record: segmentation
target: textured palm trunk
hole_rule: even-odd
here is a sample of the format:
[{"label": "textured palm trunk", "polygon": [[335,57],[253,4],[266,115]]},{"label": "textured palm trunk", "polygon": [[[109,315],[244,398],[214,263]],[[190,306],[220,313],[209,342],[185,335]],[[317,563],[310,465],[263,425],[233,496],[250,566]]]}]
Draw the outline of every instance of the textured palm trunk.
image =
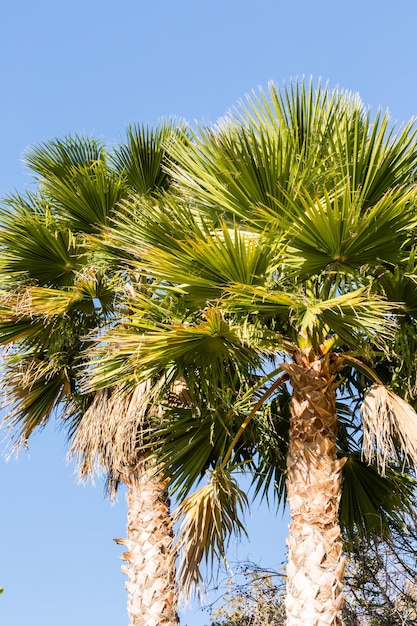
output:
[{"label": "textured palm trunk", "polygon": [[338,516],[338,512],[341,493],[341,471],[345,460],[336,459],[336,443],[337,421],[335,402],[335,389],[330,357],[318,359],[311,352],[304,354],[300,352],[286,368],[290,377],[293,389],[291,408],[290,441],[287,462],[287,481],[288,499],[291,515],[288,544],[287,595],[286,604],[287,626],[338,626],[342,624],[340,614],[343,601],[342,581],[345,567]]},{"label": "textured palm trunk", "polygon": [[128,510],[127,539],[115,541],[126,546],[128,550],[123,553],[122,558],[127,564],[122,566],[122,570],[127,576],[126,588],[128,592],[128,612],[131,626],[177,626],[179,622],[177,612],[177,597],[175,579],[175,560],[173,556],[172,543],[173,537],[166,484],[158,480],[153,471],[142,465],[139,470],[125,480],[128,488],[126,494]]}]

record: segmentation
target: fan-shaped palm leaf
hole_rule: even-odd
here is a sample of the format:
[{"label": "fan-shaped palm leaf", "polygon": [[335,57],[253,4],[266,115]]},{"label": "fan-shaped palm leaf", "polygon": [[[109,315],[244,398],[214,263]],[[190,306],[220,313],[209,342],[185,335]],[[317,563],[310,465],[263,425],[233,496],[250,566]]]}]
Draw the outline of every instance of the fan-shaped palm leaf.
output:
[{"label": "fan-shaped palm leaf", "polygon": [[128,125],[126,141],[115,148],[110,158],[116,170],[123,173],[132,192],[141,196],[150,195],[155,195],[161,191],[169,188],[171,184],[171,177],[165,169],[167,154],[172,144],[178,141],[185,141],[186,133],[186,124],[177,120],[172,120],[161,123],[155,128],[151,128],[144,125]]},{"label": "fan-shaped palm leaf", "polygon": [[201,576],[199,566],[203,558],[213,567],[214,563],[214,556],[225,559],[226,549],[228,540],[233,532],[246,533],[241,517],[248,503],[246,495],[231,474],[230,469],[223,469],[217,468],[210,473],[210,479],[208,483],[185,499],[174,513],[174,518],[181,523],[176,548],[182,556],[179,569],[180,584],[184,596],[188,598],[195,589],[199,589],[201,582]]}]

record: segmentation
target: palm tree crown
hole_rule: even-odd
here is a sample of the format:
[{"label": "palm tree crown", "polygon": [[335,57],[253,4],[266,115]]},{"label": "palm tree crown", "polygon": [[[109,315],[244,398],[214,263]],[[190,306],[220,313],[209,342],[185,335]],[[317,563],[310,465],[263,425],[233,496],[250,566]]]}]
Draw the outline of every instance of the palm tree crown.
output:
[{"label": "palm tree crown", "polygon": [[[409,502],[412,487],[399,470],[416,461],[416,415],[408,410],[399,413],[399,399],[382,384],[396,377],[395,389],[402,394],[413,387],[411,363],[398,348],[415,329],[416,133],[411,122],[398,132],[390,128],[387,114],[378,113],[373,119],[356,96],[298,82],[281,94],[272,84],[268,94],[260,92],[213,128],[200,128],[189,140],[172,146],[170,170],[177,194],[162,194],[146,203],[125,202],[116,219],[117,229],[111,235],[112,245],[123,247],[150,289],[137,295],[128,320],[110,331],[98,351],[93,383],[99,387],[122,381],[126,384],[158,375],[161,389],[182,377],[188,386],[190,404],[178,410],[166,410],[158,457],[183,501],[179,513],[185,515],[179,546],[185,548],[182,581],[188,588],[199,580],[196,566],[212,542],[220,555],[229,529],[243,529],[238,512],[247,499],[229,473],[239,466],[252,471],[258,492],[275,480],[279,495],[287,495],[292,517],[289,542],[287,624],[339,624],[343,563],[340,527],[365,533],[385,525],[404,499]],[[362,427],[354,404],[367,395],[363,423],[368,464],[361,460]],[[194,483],[209,469],[210,483],[189,496]],[[140,210],[141,219],[132,221],[131,215]]]},{"label": "palm tree crown", "polygon": [[[19,194],[8,196],[0,210],[1,287],[0,314],[0,342],[3,347],[4,375],[2,383],[8,411],[4,421],[17,445],[25,444],[33,432],[54,416],[66,427],[71,443],[71,453],[77,456],[81,476],[85,477],[97,469],[106,472],[109,492],[114,495],[120,482],[128,484],[129,549],[126,553],[131,624],[156,623],[177,624],[173,561],[169,554],[172,535],[166,484],[148,473],[146,455],[135,444],[147,416],[146,394],[149,384],[141,385],[126,398],[121,398],[116,387],[99,393],[85,391],[91,348],[100,338],[105,328],[112,325],[128,309],[128,291],[133,289],[135,278],[130,272],[128,259],[110,257],[102,243],[103,228],[111,229],[117,203],[134,193],[139,197],[149,196],[169,187],[171,178],[161,169],[166,153],[165,145],[181,136],[184,129],[174,122],[162,124],[154,130],[138,126],[129,126],[127,141],[110,152],[97,140],[75,136],[48,142],[29,151],[25,160],[35,176],[36,190],[24,196]],[[151,529],[156,539],[143,543],[144,532],[141,524]],[[158,556],[151,560],[146,550]],[[142,536],[142,545],[138,546],[138,536]]]}]

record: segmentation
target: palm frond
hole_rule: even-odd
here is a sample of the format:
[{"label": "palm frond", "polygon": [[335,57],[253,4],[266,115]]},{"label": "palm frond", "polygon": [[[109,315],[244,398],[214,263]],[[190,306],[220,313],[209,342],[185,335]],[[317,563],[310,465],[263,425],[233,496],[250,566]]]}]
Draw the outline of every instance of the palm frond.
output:
[{"label": "palm frond", "polygon": [[[29,281],[37,281],[43,285],[59,285],[72,283],[74,271],[81,267],[85,250],[83,243],[68,229],[58,225],[51,217],[47,202],[38,203],[31,214],[25,204],[22,211],[10,211],[7,205],[0,208],[0,221],[2,225],[0,232],[0,247],[1,251],[0,268],[6,287],[10,283]],[[43,212],[38,211],[41,205]]]},{"label": "palm frond", "polygon": [[204,379],[215,385],[214,380],[226,382],[231,372],[239,371],[241,367],[254,369],[260,362],[255,350],[245,344],[233,324],[224,319],[220,311],[215,307],[208,307],[203,313],[200,319],[194,323],[173,321],[156,324],[144,316],[135,318],[123,327],[117,328],[105,337],[109,344],[108,350],[98,350],[105,355],[101,363],[97,365],[98,377],[93,373],[93,385],[98,384],[98,379],[102,377],[107,368],[110,373],[113,368],[118,369],[117,363],[124,361],[123,369],[130,368],[130,376],[142,378],[159,374],[174,364],[179,375],[186,374],[192,377],[195,371],[200,371],[199,384],[204,385]]},{"label": "palm frond", "polygon": [[389,113],[378,111],[375,116],[361,104],[341,119],[341,124],[336,127],[336,131],[332,138],[330,149],[338,160],[341,176],[350,183],[353,189],[360,190],[360,197],[365,207],[371,207],[378,202],[388,189],[394,189],[414,182],[414,174],[417,161],[417,154],[415,148],[415,141],[416,135],[415,120],[412,120],[397,131],[390,123]]},{"label": "palm frond", "polygon": [[343,469],[343,486],[339,514],[339,518],[342,531],[347,547],[355,545],[358,535],[367,539],[374,537],[385,538],[390,532],[390,527],[393,520],[400,524],[405,511],[413,511],[415,496],[415,481],[392,467],[387,466],[385,475],[381,476],[377,467],[363,462],[360,457],[360,453],[349,454]]},{"label": "palm frond", "polygon": [[227,545],[232,533],[246,533],[241,517],[248,504],[247,496],[233,477],[230,469],[217,468],[209,473],[209,482],[185,499],[173,513],[174,522],[180,524],[177,536],[176,548],[181,557],[179,568],[179,586],[184,598],[188,599],[195,591],[199,592],[203,578],[200,571],[200,565],[203,559],[212,570],[216,559],[225,559]]},{"label": "palm frond", "polygon": [[114,498],[119,483],[130,473],[135,471],[138,463],[142,460],[144,447],[144,437],[150,417],[160,413],[160,408],[152,402],[151,381],[149,380],[136,386],[133,392],[125,393],[121,387],[100,390],[94,393],[93,400],[70,435],[71,445],[68,454],[69,458],[75,457],[80,479],[84,480],[95,473],[107,475],[107,486],[109,494]]},{"label": "palm frond", "polygon": [[128,126],[126,141],[115,148],[110,158],[116,170],[125,176],[129,186],[136,194],[145,195],[153,195],[170,186],[171,178],[165,168],[167,159],[167,153],[170,149],[172,143],[182,140],[186,132],[186,125],[178,120],[171,120],[161,123],[153,129],[143,125],[132,124]]},{"label": "palm frond", "polygon": [[264,206],[275,212],[277,220],[280,213],[276,200],[285,204],[286,195],[292,197],[300,185],[312,189],[322,176],[323,166],[327,165],[327,177],[330,171],[330,164],[325,162],[327,155],[324,150],[326,140],[338,116],[339,104],[335,94],[329,97],[327,91],[318,89],[314,97],[312,82],[306,89],[304,84],[294,85],[281,95],[271,83],[268,95],[262,91],[251,98],[236,111],[230,113],[215,129],[199,128],[190,145],[174,146],[173,154],[177,163],[172,169],[173,177],[181,187],[187,191],[204,214],[211,217],[221,214],[227,221],[236,218],[249,224],[255,229],[267,227],[267,222],[257,211],[257,207]]},{"label": "palm frond", "polygon": [[[172,174],[178,185],[185,189],[206,216],[227,215],[229,220],[235,217],[263,230],[271,218],[279,221],[283,208],[288,207],[288,200],[295,200],[301,188],[311,194],[322,188],[324,181],[327,188],[349,185],[354,192],[358,191],[361,203],[368,209],[378,203],[387,190],[413,183],[417,157],[415,143],[416,130],[412,121],[397,132],[389,128],[388,115],[378,113],[374,120],[358,96],[318,85],[314,88],[313,82],[293,81],[289,87],[281,91],[272,83],[267,93],[262,90],[251,95],[213,129],[203,128],[198,129],[189,144],[174,146],[173,152],[177,164],[172,169]],[[266,208],[266,214],[259,211],[261,207]]]},{"label": "palm frond", "polygon": [[42,181],[71,178],[76,167],[83,166],[88,166],[104,159],[105,154],[103,143],[92,137],[87,137],[75,134],[76,135],[69,135],[61,139],[56,139],[44,142],[27,150],[24,156],[23,163],[31,169]]},{"label": "palm frond", "polygon": [[[366,206],[360,190],[354,192],[348,184],[330,194],[324,187],[322,197],[313,197],[306,191],[300,190],[294,199],[287,198],[286,206],[281,206],[281,214],[279,221],[281,228],[286,227],[290,244],[287,249],[288,263],[298,268],[302,276],[317,274],[329,268],[349,273],[364,266],[379,265],[383,262],[393,264],[402,262],[405,257],[404,246],[414,227],[415,221],[415,204],[417,197],[417,187],[413,185],[387,190],[371,208]],[[259,211],[274,224],[274,215],[260,207]]]},{"label": "palm frond", "polygon": [[119,201],[126,195],[126,185],[123,177],[112,170],[104,160],[100,160],[93,163],[80,165],[74,168],[70,178],[51,178],[43,184],[43,192],[51,201],[54,211],[59,212],[61,218],[72,230],[87,233],[94,233],[106,225]]},{"label": "palm frond", "polygon": [[417,414],[410,405],[383,385],[372,385],[365,395],[362,407],[363,429],[363,454],[366,461],[371,463],[374,459],[383,474],[389,461],[417,466]]},{"label": "palm frond", "polygon": [[182,500],[200,482],[206,471],[213,468],[218,460],[223,458],[232,440],[238,426],[239,416],[235,414],[232,407],[221,401],[215,406],[212,398],[204,400],[200,394],[201,404],[189,407],[169,407],[169,398],[162,402],[164,411],[162,419],[156,424],[152,422],[146,438],[148,447],[154,451],[158,465],[163,473],[170,481],[170,491]]},{"label": "palm frond", "polygon": [[[302,336],[319,337],[319,344],[330,332],[336,334],[349,345],[358,345],[362,337],[367,340],[371,337],[378,344],[394,336],[395,325],[391,315],[393,305],[374,293],[366,286],[343,293],[324,300],[316,297],[314,293],[305,294],[295,289],[282,291],[264,286],[235,284],[228,287],[221,303],[228,310],[235,313],[257,315],[263,318],[274,317],[277,331],[290,327]],[[285,342],[276,334],[276,341],[280,348],[285,350]]]},{"label": "palm frond", "polygon": [[28,369],[6,373],[2,383],[2,409],[6,411],[5,415],[2,421],[3,427],[9,432],[10,440],[16,449],[26,445],[29,438],[35,429],[45,426],[52,413],[59,405],[64,395],[69,393],[69,381],[62,369],[55,371],[53,365],[49,364],[44,373],[45,368],[34,362],[37,372],[32,367],[30,376]]}]

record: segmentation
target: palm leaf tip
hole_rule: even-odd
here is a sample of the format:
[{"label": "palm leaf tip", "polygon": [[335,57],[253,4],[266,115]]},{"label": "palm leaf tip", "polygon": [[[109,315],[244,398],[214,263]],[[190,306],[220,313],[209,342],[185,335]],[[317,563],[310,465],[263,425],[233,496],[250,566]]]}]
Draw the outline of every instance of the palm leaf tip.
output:
[{"label": "palm leaf tip", "polygon": [[375,462],[384,475],[386,465],[389,461],[409,463],[417,467],[417,414],[410,405],[383,385],[375,384],[366,393],[362,407],[363,431],[363,457],[369,463]]},{"label": "palm leaf tip", "polygon": [[179,568],[179,584],[184,602],[189,600],[194,594],[201,596],[203,579],[200,569],[201,562],[204,558],[211,571],[213,567],[215,558],[219,558],[226,562],[226,550],[230,536],[234,531],[238,536],[242,533],[247,534],[241,519],[242,513],[248,505],[247,495],[241,490],[237,482],[231,475],[229,469],[217,468],[210,473],[210,481],[185,499],[173,513],[174,523],[179,523],[179,528],[176,549],[181,556]]}]

